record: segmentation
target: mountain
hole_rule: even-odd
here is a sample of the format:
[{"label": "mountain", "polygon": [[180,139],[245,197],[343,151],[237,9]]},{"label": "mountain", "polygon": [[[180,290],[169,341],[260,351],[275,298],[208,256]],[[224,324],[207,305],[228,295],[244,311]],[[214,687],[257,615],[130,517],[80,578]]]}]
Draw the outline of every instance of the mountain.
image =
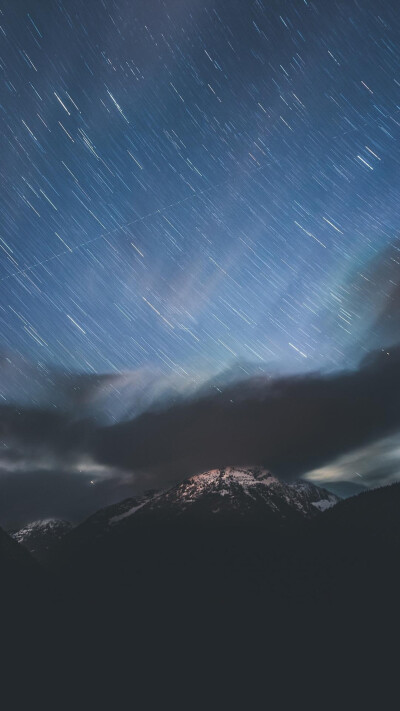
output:
[{"label": "mountain", "polygon": [[145,491],[139,496],[127,498],[120,502],[108,506],[101,509],[70,531],[63,541],[62,550],[62,555],[72,554],[77,546],[81,551],[96,544],[109,534],[122,522],[132,516],[155,497],[158,495],[158,491],[154,489],[150,489]]},{"label": "mountain", "polygon": [[255,525],[272,528],[284,528],[293,523],[312,517],[336,504],[340,500],[337,496],[306,481],[298,481],[290,484],[278,480],[265,469],[258,467],[237,468],[229,467],[195,475],[165,491],[148,490],[141,495],[101,509],[68,533],[63,542],[63,555],[72,558],[76,555],[81,556],[92,548],[101,546],[104,539],[129,536],[129,531],[143,525],[156,527],[161,524],[196,525],[200,523],[210,526],[229,524]]},{"label": "mountain", "polygon": [[0,569],[2,572],[2,578],[6,569],[18,571],[30,570],[36,567],[31,557],[24,548],[23,548],[9,535],[0,528]]},{"label": "mountain", "polygon": [[[43,596],[44,589],[42,572],[38,564],[26,549],[20,545],[4,531],[0,528],[0,577],[1,581],[0,592],[0,601],[2,605],[7,605],[8,608],[2,607],[3,613],[6,608],[10,614],[11,609],[17,612],[20,620],[25,619],[24,615],[30,616],[38,602]],[[3,623],[5,618],[3,614]]]},{"label": "mountain", "polygon": [[304,621],[304,628],[297,637],[305,640],[310,633],[312,614],[305,617],[304,611],[288,604],[288,596],[295,596],[297,583],[290,573],[298,562],[294,550],[301,555],[299,543],[303,526],[324,517],[339,501],[338,497],[308,482],[283,483],[261,467],[227,467],[192,476],[166,491],[147,494],[101,510],[71,531],[61,542],[58,560],[52,569],[64,594],[65,607],[73,610],[72,617],[80,632],[85,628],[92,658],[100,659],[105,650],[112,650],[112,660],[118,660],[118,666],[134,656],[141,661],[161,654],[163,665],[179,670],[187,648],[198,659],[217,667],[239,645],[244,654],[251,644],[254,650],[270,650],[272,659],[289,632],[297,639],[296,620]]},{"label": "mountain", "polygon": [[67,521],[54,519],[48,519],[44,520],[39,520],[28,524],[24,527],[16,531],[10,532],[11,537],[29,551],[35,558],[41,562],[46,562],[53,553],[62,539],[71,531],[73,527],[71,523]]},{"label": "mountain", "polygon": [[[282,679],[281,691],[287,683],[287,669],[300,670],[302,680],[311,672],[343,668],[352,674],[357,661],[380,656],[388,635],[394,646],[397,637],[396,618],[400,588],[397,559],[400,546],[400,485],[364,493],[343,501],[308,482],[283,483],[260,467],[220,469],[196,475],[161,493],[150,492],[101,510],[66,535],[60,543],[58,566],[53,568],[61,598],[57,632],[67,652],[68,666],[74,658],[87,674],[88,663],[95,668],[94,680],[114,668],[137,682],[143,670],[166,669],[174,684],[195,665],[203,677],[220,675],[224,665],[241,675],[247,662],[266,680]],[[53,644],[47,646],[53,656]]]},{"label": "mountain", "polygon": [[135,515],[135,522],[150,520],[156,522],[181,521],[190,522],[207,520],[211,523],[226,521],[259,524],[277,523],[282,526],[287,521],[311,517],[333,506],[339,501],[339,497],[306,481],[287,483],[280,481],[265,469],[258,467],[229,467],[210,471],[190,477],[167,491],[154,498]]},{"label": "mountain", "polygon": [[400,547],[400,483],[368,491],[341,501],[316,519],[309,520],[296,539],[296,544],[286,557],[282,579],[286,582],[283,589],[290,591],[285,597],[290,608],[302,611],[314,620],[314,628],[323,630],[328,639],[327,649],[333,650],[332,658],[339,655],[347,654],[349,669],[355,657],[364,659],[364,664],[369,662],[379,663],[377,650],[385,651],[395,648],[400,630],[398,603],[400,596],[400,568],[398,563]]},{"label": "mountain", "polygon": [[400,482],[368,491],[342,501],[318,521],[318,525],[313,521],[306,532],[305,550],[313,557],[306,562],[311,571],[311,578],[315,578],[316,560],[323,561],[318,572],[322,586],[326,589],[327,594],[349,601],[358,607],[364,606],[368,609],[379,600],[382,610],[392,600],[396,605],[400,591],[400,571],[398,563],[398,556],[400,548]]},{"label": "mountain", "polygon": [[188,598],[204,587],[209,592],[209,586],[225,590],[229,578],[236,589],[256,585],[255,580],[265,576],[265,570],[272,571],[279,563],[284,539],[289,538],[306,521],[316,518],[339,501],[338,497],[306,481],[287,483],[280,481],[262,467],[228,467],[195,475],[163,492],[151,492],[101,510],[72,530],[62,541],[55,567],[66,583],[72,582],[80,599],[84,588],[88,591],[89,604],[93,606],[100,590],[111,598],[116,594],[136,597],[144,607],[163,588],[164,599],[175,598],[177,590],[187,590]]}]

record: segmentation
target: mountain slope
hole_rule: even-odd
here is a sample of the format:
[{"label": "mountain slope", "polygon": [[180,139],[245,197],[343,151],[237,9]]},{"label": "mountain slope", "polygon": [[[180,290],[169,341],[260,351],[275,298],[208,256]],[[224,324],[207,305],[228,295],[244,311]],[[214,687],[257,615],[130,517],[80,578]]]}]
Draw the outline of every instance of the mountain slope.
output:
[{"label": "mountain slope", "polygon": [[8,605],[8,613],[12,608],[21,616],[21,611],[33,608],[42,595],[43,589],[43,577],[39,566],[27,550],[20,545],[4,531],[0,528],[0,602]]},{"label": "mountain slope", "polygon": [[60,549],[61,556],[64,558],[72,556],[79,550],[80,554],[84,550],[89,549],[93,546],[98,544],[103,538],[108,536],[119,524],[128,519],[149,502],[159,493],[155,489],[150,489],[135,497],[131,497],[119,502],[103,508],[92,515],[70,531],[67,536],[63,539]]},{"label": "mountain slope", "polygon": [[316,615],[325,615],[328,609],[334,611],[337,617],[343,619],[351,615],[359,620],[359,625],[369,629],[370,615],[375,615],[375,624],[392,624],[392,618],[397,617],[398,600],[400,595],[400,568],[398,562],[400,547],[400,483],[388,486],[367,491],[341,501],[334,507],[315,519],[309,520],[296,537],[296,542],[285,563],[285,577],[291,581],[286,588],[296,584],[296,595],[301,604],[309,606]]},{"label": "mountain slope", "polygon": [[15,569],[26,570],[34,568],[35,566],[31,557],[24,548],[23,548],[10,536],[0,528],[0,569],[3,573],[7,569]]},{"label": "mountain slope", "polygon": [[61,540],[73,529],[72,524],[68,521],[53,519],[35,521],[25,526],[17,531],[10,532],[11,537],[29,551],[35,558],[41,562],[45,562],[53,554]]}]

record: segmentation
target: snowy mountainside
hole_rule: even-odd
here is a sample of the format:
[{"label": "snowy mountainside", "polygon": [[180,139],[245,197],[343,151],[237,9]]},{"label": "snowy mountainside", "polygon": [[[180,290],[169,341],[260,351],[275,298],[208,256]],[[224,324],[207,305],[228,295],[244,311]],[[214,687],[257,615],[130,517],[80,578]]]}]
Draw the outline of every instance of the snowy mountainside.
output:
[{"label": "snowy mountainside", "polygon": [[55,519],[45,519],[32,522],[17,531],[10,532],[11,537],[31,553],[37,560],[44,561],[50,555],[60,542],[73,528],[72,524],[68,521]]},{"label": "snowy mountainside", "polygon": [[149,503],[152,499],[158,495],[158,491],[154,489],[150,489],[135,497],[130,497],[119,502],[100,509],[77,526],[70,532],[65,541],[67,547],[73,546],[79,542],[79,545],[89,546],[95,543],[104,537],[120,524],[136,514],[142,507]]},{"label": "snowy mountainside", "polygon": [[263,517],[284,520],[288,518],[309,518],[333,506],[339,501],[339,497],[306,481],[299,481],[288,483],[279,480],[262,467],[227,467],[194,475],[156,497],[137,512],[135,520],[153,517],[159,519],[186,519],[194,517],[220,519],[228,517],[243,520],[257,520],[262,523]]}]

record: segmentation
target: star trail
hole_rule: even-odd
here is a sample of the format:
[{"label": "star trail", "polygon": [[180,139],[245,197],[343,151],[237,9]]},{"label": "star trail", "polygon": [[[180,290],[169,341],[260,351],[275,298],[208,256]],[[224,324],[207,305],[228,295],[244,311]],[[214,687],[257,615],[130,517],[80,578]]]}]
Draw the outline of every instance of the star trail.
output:
[{"label": "star trail", "polygon": [[262,369],[269,365],[295,372],[353,367],[368,350],[385,347],[399,338],[399,262],[400,14],[396,2],[317,1],[153,0],[130,2],[122,0],[31,2],[4,3],[0,13],[1,141],[0,323],[3,349],[9,359],[24,358],[72,373],[115,373],[149,367],[191,383],[241,362]]}]

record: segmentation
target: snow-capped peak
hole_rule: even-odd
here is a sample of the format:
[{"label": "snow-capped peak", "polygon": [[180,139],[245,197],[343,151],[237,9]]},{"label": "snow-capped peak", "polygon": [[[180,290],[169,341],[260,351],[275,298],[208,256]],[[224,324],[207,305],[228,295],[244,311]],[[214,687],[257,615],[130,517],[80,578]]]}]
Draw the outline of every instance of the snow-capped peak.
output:
[{"label": "snow-capped peak", "polygon": [[262,521],[263,517],[273,514],[282,519],[295,516],[310,517],[334,505],[339,499],[334,495],[306,481],[300,481],[289,483],[279,480],[263,467],[231,467],[211,470],[192,476],[170,489],[151,501],[135,514],[135,518],[147,517],[150,513],[169,518],[196,516],[206,517],[212,514],[222,516],[233,515],[241,519],[252,518]]}]

